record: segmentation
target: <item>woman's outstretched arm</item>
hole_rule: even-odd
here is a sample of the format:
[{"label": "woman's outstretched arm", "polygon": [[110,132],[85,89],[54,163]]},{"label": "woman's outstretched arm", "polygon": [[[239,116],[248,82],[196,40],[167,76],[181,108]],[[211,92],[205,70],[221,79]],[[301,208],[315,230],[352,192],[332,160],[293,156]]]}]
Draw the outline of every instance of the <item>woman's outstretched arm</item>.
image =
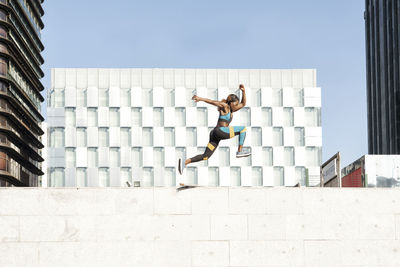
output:
[{"label": "woman's outstretched arm", "polygon": [[227,104],[221,101],[208,99],[206,98],[202,98],[195,95],[192,97],[192,101],[193,100],[196,102],[202,101],[209,104],[216,106],[220,108],[223,108],[228,105]]}]

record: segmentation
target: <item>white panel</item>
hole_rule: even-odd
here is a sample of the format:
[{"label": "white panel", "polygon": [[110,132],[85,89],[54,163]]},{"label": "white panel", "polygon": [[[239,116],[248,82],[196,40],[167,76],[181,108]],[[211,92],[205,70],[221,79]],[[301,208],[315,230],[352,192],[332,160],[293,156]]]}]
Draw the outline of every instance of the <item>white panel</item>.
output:
[{"label": "white panel", "polygon": [[[217,109],[213,107],[212,107],[208,109],[208,125],[209,127],[213,127],[217,125],[218,117],[219,117],[219,113]],[[236,117],[236,114],[235,115]]]},{"label": "white panel", "polygon": [[70,87],[66,87],[65,90],[64,94],[65,96],[65,107],[76,107],[76,99],[77,97],[76,92],[76,88]]},{"label": "white panel", "polygon": [[237,89],[239,86],[239,74],[237,69],[229,69],[228,72],[228,87],[231,89]]},{"label": "white panel", "polygon": [[294,106],[293,95],[294,97],[294,89],[290,87],[286,87],[282,89],[283,91],[283,106],[286,107],[290,107]]},{"label": "white panel", "polygon": [[164,126],[167,127],[174,127],[175,125],[175,108],[173,107],[165,107],[164,110]]},{"label": "white panel", "polygon": [[304,97],[317,98],[321,98],[321,88],[317,87],[311,87],[313,88],[307,87],[305,88],[304,89]]},{"label": "white panel", "polygon": [[152,92],[153,94],[153,106],[156,107],[164,107],[165,105],[164,93],[165,89],[161,87],[155,87]]},{"label": "white panel", "polygon": [[281,70],[271,70],[271,87],[274,88],[282,88],[282,74]]},{"label": "white panel", "polygon": [[164,81],[164,73],[163,75],[164,70],[162,69],[154,69],[153,72],[153,88],[158,87],[163,87]]},{"label": "white panel", "polygon": [[274,147],[273,150],[273,162],[274,166],[283,166],[284,164],[284,147]]},{"label": "white panel", "polygon": [[281,70],[282,76],[282,87],[291,87],[292,85],[292,70]]},{"label": "white panel", "polygon": [[[196,95],[200,97],[207,98],[207,93],[208,89],[204,87],[200,87],[196,89]],[[197,107],[208,107],[209,105],[202,101],[198,102],[196,104]]]},{"label": "white panel", "polygon": [[149,127],[153,126],[153,108],[151,107],[143,107],[142,110],[142,126],[145,127]]},{"label": "white panel", "polygon": [[185,87],[189,89],[195,89],[196,85],[196,70],[194,69],[185,69]]},{"label": "white panel", "polygon": [[262,108],[260,107],[252,107],[251,110],[251,126],[262,126]]},{"label": "white panel", "polygon": [[133,87],[137,87],[141,88],[142,86],[142,69],[131,69],[131,86]]},{"label": "white panel", "polygon": [[118,69],[111,69],[110,72],[110,87],[119,87],[120,85],[120,70]]},{"label": "white panel", "polygon": [[[218,90],[220,88],[229,87],[228,82],[228,70],[226,69],[218,69],[217,72],[217,86]],[[224,99],[226,97],[225,95]]]},{"label": "white panel", "polygon": [[121,173],[119,168],[111,168],[109,169],[110,185],[112,187],[120,187],[122,183],[127,181],[121,181]]},{"label": "white panel", "polygon": [[154,158],[153,147],[143,147],[143,165],[144,167],[148,166],[150,167],[154,166]]},{"label": "white panel", "polygon": [[304,118],[305,116],[304,109],[303,107],[294,107],[294,125],[297,126],[304,126],[305,123]]},{"label": "white panel", "polygon": [[303,85],[302,87],[304,88],[309,87],[313,87],[317,85],[315,85],[316,77],[315,79],[316,73],[315,69],[306,69],[304,70],[303,71]]},{"label": "white panel", "polygon": [[99,85],[99,76],[98,69],[88,69],[88,87],[96,87],[96,89]]},{"label": "white panel", "polygon": [[274,107],[273,109],[272,107],[273,124],[273,126],[283,126],[283,108],[281,107]]},{"label": "white panel", "polygon": [[174,84],[174,70],[172,69],[164,69],[164,74],[163,72],[164,78],[163,83],[164,81],[163,87],[166,89],[173,89],[175,87]]},{"label": "white panel", "polygon": [[131,76],[130,69],[121,69],[120,72],[120,84],[119,86],[124,89],[129,89],[131,86]]},{"label": "white panel", "polygon": [[284,130],[284,146],[294,146],[294,139],[295,141],[294,134],[294,127],[285,127]]},{"label": "white panel", "polygon": [[208,176],[209,176],[208,172],[208,168],[206,167],[198,167],[197,170],[198,183],[199,185],[208,186]]},{"label": "white panel", "polygon": [[261,105],[264,107],[268,107],[272,106],[272,88],[268,88],[264,87],[265,88],[261,88]]},{"label": "white panel", "polygon": [[153,86],[153,69],[142,69],[142,88],[147,89],[151,89]]},{"label": "white panel", "polygon": [[141,107],[143,106],[142,99],[142,89],[138,87],[135,87],[131,89],[131,103],[132,107]]},{"label": "white panel", "polygon": [[118,127],[110,127],[109,130],[109,143],[110,147],[119,147],[120,145],[120,128]]},{"label": "white panel", "polygon": [[253,146],[251,150],[252,152],[251,159],[252,157],[252,165],[255,166],[263,166],[263,152],[262,147],[255,147]]},{"label": "white panel", "polygon": [[120,107],[120,88],[115,87],[111,87],[109,90],[109,106],[112,107]]},{"label": "white panel", "polygon": [[76,128],[74,127],[66,127],[65,130],[65,146],[68,147],[76,147]]},{"label": "white panel", "polygon": [[196,69],[196,88],[206,87],[206,70],[204,69]]},{"label": "white panel", "polygon": [[183,87],[178,87],[176,88],[175,89],[175,106],[178,107],[186,107],[186,89]]},{"label": "white panel", "polygon": [[132,146],[142,146],[142,127],[132,127],[131,130],[132,139],[131,142]]},{"label": "white panel", "polygon": [[209,157],[208,161],[208,165],[211,167],[216,166],[214,167],[218,167],[220,165],[219,160],[220,158],[219,153],[219,149],[216,148],[214,151],[214,152],[211,157]]},{"label": "white panel", "polygon": [[197,108],[195,107],[189,107],[187,108],[186,109],[186,126],[189,127],[196,127],[198,125],[197,120]]},{"label": "white panel", "polygon": [[219,186],[229,186],[231,185],[230,168],[231,167],[220,167],[219,170]]},{"label": "white panel", "polygon": [[97,107],[98,105],[98,89],[94,87],[89,87],[87,90],[87,106],[90,107]]},{"label": "white panel", "polygon": [[131,165],[131,147],[121,147],[120,150],[121,161],[120,163],[121,167],[130,167]]},{"label": "white panel", "polygon": [[184,69],[174,69],[174,76],[175,88],[180,87],[184,87],[185,85]]},{"label": "white panel", "polygon": [[305,166],[305,158],[306,156],[305,151],[305,147],[295,147],[295,162],[296,166]]},{"label": "white panel", "polygon": [[318,136],[322,136],[322,128],[320,127],[306,127],[305,130],[305,136],[307,137],[309,137],[314,136],[312,137]]},{"label": "white panel", "polygon": [[98,145],[98,128],[96,127],[88,127],[87,130],[88,139],[87,140],[87,146],[90,147],[97,147]]},{"label": "white panel", "polygon": [[80,107],[76,108],[76,126],[79,127],[86,127],[87,125],[87,108],[83,107]]},{"label": "white panel", "polygon": [[131,125],[131,108],[129,107],[121,107],[120,110],[120,126],[123,127],[130,127]]},{"label": "white panel", "polygon": [[270,127],[262,127],[262,145],[265,146],[273,146],[273,141],[272,128]]},{"label": "white panel", "polygon": [[313,137],[305,137],[305,146],[315,146],[319,147],[322,146],[322,137],[320,136],[317,136]]},{"label": "white panel", "polygon": [[321,107],[321,98],[308,97],[304,97],[304,106],[307,107]]},{"label": "white panel", "polygon": [[161,147],[165,145],[164,138],[164,127],[153,127],[154,143],[153,145],[156,147]]},{"label": "white panel", "polygon": [[88,69],[76,69],[76,74],[77,82],[76,87],[79,89],[86,89],[88,86]]},{"label": "white panel", "polygon": [[106,89],[110,87],[110,70],[108,69],[99,69],[99,88]]},{"label": "white panel", "polygon": [[265,167],[264,165],[263,170],[263,186],[273,186],[273,167]]},{"label": "white panel", "polygon": [[175,149],[175,147],[164,147],[165,151],[165,166],[170,167],[176,167],[177,163],[174,156],[172,156],[176,154]]},{"label": "white panel", "polygon": [[98,110],[98,126],[101,127],[108,127],[109,123],[108,118],[109,120],[109,111],[108,107],[99,107]]},{"label": "white panel", "polygon": [[249,87],[250,83],[250,75],[249,70],[245,69],[240,69],[238,70],[239,74],[239,84],[243,84],[245,87]]},{"label": "white panel", "polygon": [[107,147],[101,147],[99,148],[98,149],[98,161],[99,167],[109,167],[109,148]]},{"label": "white panel", "polygon": [[292,70],[292,87],[295,88],[302,88],[303,86],[303,74],[302,70]]},{"label": "white panel", "polygon": [[65,88],[66,84],[66,78],[65,69],[54,69],[54,78],[53,76],[54,83],[54,87],[57,88]]},{"label": "white panel", "polygon": [[253,88],[260,88],[260,70],[258,69],[253,69],[249,71],[250,73],[250,85],[249,83],[248,87]]},{"label": "white panel", "polygon": [[85,147],[77,147],[76,150],[76,167],[87,167],[87,148]]},{"label": "white panel", "polygon": [[272,87],[271,80],[271,70],[267,70],[263,69],[261,70],[260,71],[260,87]]},{"label": "white panel", "polygon": [[217,71],[214,69],[208,69],[206,70],[207,74],[206,73],[207,77],[206,79],[207,85],[206,87],[209,88],[215,88],[215,90],[218,86],[217,81]]},{"label": "white panel", "polygon": [[241,170],[241,185],[244,186],[252,186],[252,167],[242,167]]},{"label": "white panel", "polygon": [[175,143],[177,147],[186,147],[186,127],[176,127],[175,130]]},{"label": "white panel", "polygon": [[209,132],[207,127],[198,127],[197,130],[197,142],[198,146],[206,146],[208,144],[209,138]]},{"label": "white panel", "polygon": [[229,88],[227,87],[218,87],[218,90],[217,88],[218,95],[217,99],[212,99],[214,100],[218,100],[227,99],[227,97],[229,94]]}]

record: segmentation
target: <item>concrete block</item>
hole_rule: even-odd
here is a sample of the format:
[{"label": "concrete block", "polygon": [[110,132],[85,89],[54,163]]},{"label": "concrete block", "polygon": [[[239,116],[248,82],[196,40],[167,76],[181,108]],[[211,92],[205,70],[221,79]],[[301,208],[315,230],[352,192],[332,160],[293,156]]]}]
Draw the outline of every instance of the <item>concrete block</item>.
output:
[{"label": "concrete block", "polygon": [[0,230],[1,228],[0,235],[0,243],[5,242],[18,242],[19,240],[19,217],[15,216],[0,216]]},{"label": "concrete block", "polygon": [[206,70],[204,69],[196,69],[196,87],[197,89],[203,87],[203,88],[206,87]]},{"label": "concrete block", "polygon": [[155,240],[156,234],[156,227],[157,217],[152,215],[128,215],[120,214],[116,215],[99,216],[97,225],[96,223],[97,241],[100,242],[125,241],[148,241]]},{"label": "concrete block", "polygon": [[192,244],[192,265],[201,267],[202,266],[229,266],[229,241],[194,241]]},{"label": "concrete block", "polygon": [[119,214],[154,214],[154,193],[152,188],[146,188],[138,189],[132,188],[134,189],[116,190],[115,195],[115,211]]},{"label": "concrete block", "polygon": [[305,266],[342,266],[341,253],[341,246],[340,241],[332,240],[327,240],[311,241],[305,240],[304,244]]},{"label": "concrete block", "polygon": [[191,191],[192,197],[192,214],[228,214],[228,188],[197,188]]},{"label": "concrete block", "polygon": [[191,191],[185,190],[177,193],[175,188],[154,188],[154,214],[191,214]]},{"label": "concrete block", "polygon": [[252,188],[240,188],[242,189],[234,188],[229,188],[229,214],[264,214],[266,209],[265,210],[266,205],[264,189]]},{"label": "concrete block", "polygon": [[395,220],[395,216],[391,214],[386,215],[382,214],[378,216],[365,215],[361,215],[360,220],[360,224],[359,228],[360,234],[360,239],[376,239],[381,240],[388,239],[392,240],[396,238]]},{"label": "concrete block", "polygon": [[265,250],[265,245],[264,241],[231,241],[229,246],[230,250],[230,266],[267,266],[267,260]]},{"label": "concrete block", "polygon": [[180,267],[178,266],[186,267],[191,266],[191,253],[192,249],[191,242],[185,241],[156,241],[154,244],[154,253],[152,256],[154,261],[152,266],[157,267]]},{"label": "concrete block", "polygon": [[0,266],[9,267],[19,266],[23,266],[36,267],[41,266],[39,263],[39,243],[17,243],[11,242],[1,243],[0,241]]},{"label": "concrete block", "polygon": [[247,215],[211,215],[211,240],[248,240],[248,234]]},{"label": "concrete block", "polygon": [[[162,215],[156,216],[155,231],[155,240],[170,240],[168,241],[177,240],[192,240],[196,241],[201,240],[210,240],[210,220],[209,215]],[[194,232],[193,229],[197,229]]]},{"label": "concrete block", "polygon": [[302,190],[287,188],[275,188],[270,190],[265,190],[266,206],[266,214],[303,214],[303,192]]},{"label": "concrete block", "polygon": [[287,237],[285,236],[286,230],[286,217],[283,215],[262,215],[258,214],[256,215],[248,215],[248,222],[249,240],[283,240]]}]

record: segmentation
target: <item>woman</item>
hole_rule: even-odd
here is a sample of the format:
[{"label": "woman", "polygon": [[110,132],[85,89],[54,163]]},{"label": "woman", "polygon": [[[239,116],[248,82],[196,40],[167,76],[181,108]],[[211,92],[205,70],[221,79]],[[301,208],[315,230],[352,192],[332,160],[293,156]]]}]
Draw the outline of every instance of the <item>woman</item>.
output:
[{"label": "woman", "polygon": [[231,123],[233,117],[232,113],[238,111],[246,105],[246,100],[245,89],[242,84],[238,87],[242,92],[242,100],[239,104],[239,98],[234,94],[230,94],[227,98],[220,101],[203,98],[197,96],[193,96],[192,99],[197,102],[202,101],[212,105],[217,106],[220,114],[218,120],[217,125],[210,133],[210,137],[209,142],[204,153],[191,158],[187,159],[183,162],[183,159],[180,158],[178,162],[178,170],[181,175],[184,169],[188,164],[201,161],[202,160],[208,160],[218,146],[218,145],[221,140],[233,138],[234,136],[239,135],[239,143],[238,150],[236,154],[237,158],[250,156],[251,153],[242,151],[245,138],[246,134],[246,127],[240,126],[229,127],[230,121]]}]

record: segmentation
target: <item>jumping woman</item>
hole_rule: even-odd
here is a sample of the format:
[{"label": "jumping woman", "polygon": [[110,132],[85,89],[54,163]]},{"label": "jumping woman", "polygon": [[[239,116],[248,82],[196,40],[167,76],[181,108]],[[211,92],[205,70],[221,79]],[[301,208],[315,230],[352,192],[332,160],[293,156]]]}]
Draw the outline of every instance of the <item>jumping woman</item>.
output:
[{"label": "jumping woman", "polygon": [[239,134],[239,143],[238,150],[236,154],[237,158],[250,156],[250,152],[242,151],[246,133],[246,127],[240,126],[228,127],[233,118],[233,114],[231,113],[238,111],[246,105],[245,87],[241,84],[239,87],[242,92],[242,100],[239,104],[239,98],[234,94],[228,95],[227,99],[222,99],[221,101],[202,98],[195,95],[191,98],[196,102],[202,101],[212,105],[217,106],[220,115],[216,126],[210,133],[209,142],[204,153],[188,159],[184,161],[180,158],[178,162],[178,170],[181,175],[184,169],[188,164],[204,160],[208,160],[214,152],[221,140],[230,139]]}]

